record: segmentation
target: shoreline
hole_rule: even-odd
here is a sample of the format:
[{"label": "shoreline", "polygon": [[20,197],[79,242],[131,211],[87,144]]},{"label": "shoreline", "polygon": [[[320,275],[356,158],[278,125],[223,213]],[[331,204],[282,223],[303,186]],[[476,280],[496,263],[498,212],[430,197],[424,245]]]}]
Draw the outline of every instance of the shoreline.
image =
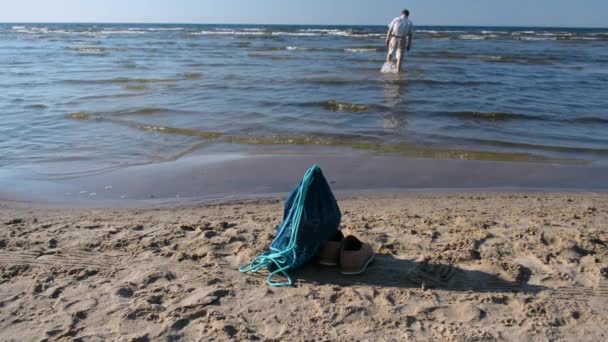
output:
[{"label": "shoreline", "polygon": [[307,169],[315,164],[319,164],[335,194],[350,194],[428,192],[604,192],[608,191],[608,166],[557,164],[531,162],[507,162],[412,158],[399,155],[381,154],[333,148],[274,148],[270,153],[255,149],[242,152],[209,152],[190,155],[173,161],[128,167],[107,172],[64,179],[58,179],[22,170],[12,171],[5,169],[0,180],[0,201],[55,205],[116,206],[139,204],[204,202],[237,199],[251,199],[284,196],[296,186]]},{"label": "shoreline", "polygon": [[608,194],[576,193],[458,193],[446,194],[365,195],[338,199],[342,215],[342,230],[372,244],[377,256],[363,276],[343,277],[337,269],[309,265],[293,273],[297,285],[292,288],[267,288],[264,275],[244,275],[236,269],[268,247],[283,213],[283,200],[273,199],[141,208],[90,208],[38,209],[0,204],[0,294],[0,340],[68,339],[143,340],[257,339],[266,340],[300,339],[303,334],[314,339],[508,340],[568,340],[583,336],[595,340],[605,340],[608,336],[601,326],[608,321],[608,232]]}]

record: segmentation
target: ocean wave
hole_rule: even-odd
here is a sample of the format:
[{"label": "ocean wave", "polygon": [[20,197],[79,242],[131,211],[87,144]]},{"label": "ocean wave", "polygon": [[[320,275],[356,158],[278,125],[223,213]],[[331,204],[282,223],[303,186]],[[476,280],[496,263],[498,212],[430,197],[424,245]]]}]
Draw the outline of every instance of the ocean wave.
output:
[{"label": "ocean wave", "polygon": [[89,101],[93,100],[110,99],[114,99],[125,98],[134,97],[138,96],[138,94],[128,93],[123,92],[119,93],[110,94],[102,95],[90,95],[77,98],[68,102],[66,102],[67,105],[78,104]]},{"label": "ocean wave", "polygon": [[118,78],[106,79],[73,79],[63,80],[64,83],[79,84],[120,84],[137,83],[141,84],[154,83],[172,83],[181,80],[177,78],[138,78],[116,77]]},{"label": "ocean wave", "polygon": [[105,48],[95,47],[81,47],[79,48],[72,48],[71,50],[78,52],[82,54],[92,54],[99,55],[107,53]]},{"label": "ocean wave", "polygon": [[304,83],[321,84],[330,85],[340,85],[356,83],[360,83],[362,81],[361,80],[345,78],[335,77],[314,77],[312,78],[303,79],[302,82]]},{"label": "ocean wave", "polygon": [[504,55],[478,54],[462,53],[447,51],[439,51],[437,52],[418,52],[417,55],[422,58],[443,59],[456,59],[479,60],[488,62],[505,63],[528,64],[538,65],[545,64],[549,64],[555,61],[553,57],[543,56],[526,56]]},{"label": "ocean wave", "polygon": [[498,82],[486,81],[465,81],[447,80],[425,79],[409,79],[405,80],[392,81],[394,83],[411,84],[434,85],[443,86],[447,86],[451,85],[454,86],[473,87],[485,85],[498,85],[502,84]]},{"label": "ocean wave", "polygon": [[267,33],[266,32],[258,31],[245,31],[223,30],[215,30],[211,31],[207,30],[202,30],[204,31],[194,32],[189,33],[192,35],[219,35],[252,36],[258,36],[267,35]]},{"label": "ocean wave", "polygon": [[339,102],[335,100],[328,100],[320,103],[321,106],[325,109],[332,112],[338,112],[355,113],[366,112],[372,109],[373,107],[372,105],[364,104],[360,104],[345,102]]},{"label": "ocean wave", "polygon": [[160,31],[182,31],[185,29],[183,28],[180,27],[176,28],[146,28],[145,30],[153,32]]},{"label": "ocean wave", "polygon": [[518,40],[529,41],[541,41],[551,40],[555,40],[559,39],[556,37],[544,37],[528,36],[525,36],[517,38]]},{"label": "ocean wave", "polygon": [[320,101],[286,103],[279,101],[270,101],[266,100],[260,101],[260,104],[267,106],[275,106],[279,105],[284,106],[304,108],[322,108],[328,111],[332,112],[355,113],[359,113],[372,111],[385,111],[387,108],[381,105],[375,104],[371,104],[355,103],[343,101],[338,101],[334,99]]},{"label": "ocean wave", "polygon": [[441,115],[445,115],[449,117],[454,117],[459,119],[468,120],[491,121],[502,121],[500,122],[516,120],[535,121],[558,122],[564,124],[608,124],[608,117],[590,116],[586,116],[566,119],[557,117],[538,116],[527,114],[500,112],[488,112],[466,111],[459,111],[457,112],[452,112],[438,113]]},{"label": "ocean wave", "polygon": [[260,59],[277,60],[289,60],[294,59],[294,57],[290,55],[281,55],[262,53],[249,53],[248,56],[252,58]]},{"label": "ocean wave", "polygon": [[267,46],[263,47],[260,47],[256,48],[256,51],[266,52],[279,51],[314,51],[331,50],[333,49],[328,49],[313,47],[288,46],[273,47],[271,46]]},{"label": "ocean wave", "polygon": [[505,31],[500,31],[486,30],[482,30],[481,33],[485,35],[503,34],[507,34],[509,32]]},{"label": "ocean wave", "polygon": [[65,29],[59,29],[47,27],[27,26],[13,26],[12,31],[17,33],[28,34],[50,35],[54,34],[69,35],[82,35],[97,36],[102,35],[125,34],[144,34],[148,32],[146,30],[124,29],[120,29],[106,28],[101,30],[95,29],[77,29],[73,30]]},{"label": "ocean wave", "polygon": [[459,112],[448,112],[445,114],[451,117],[455,117],[461,119],[470,120],[493,121],[500,121],[523,120],[542,120],[542,118],[524,114],[511,113],[499,112],[487,112],[465,111],[461,111]]},{"label": "ocean wave", "polygon": [[[13,26],[12,29],[15,32],[20,33],[37,34],[53,32],[58,32],[50,30],[48,27],[37,27],[17,26]],[[66,31],[60,30],[62,31],[60,32],[68,32]]]},{"label": "ocean wave", "polygon": [[608,117],[586,116],[588,117],[581,117],[570,119],[563,120],[563,122],[570,123],[592,124],[608,124]]},{"label": "ocean wave", "polygon": [[164,108],[152,107],[143,107],[145,108],[134,109],[126,111],[115,112],[117,113],[115,114],[122,115],[150,115],[165,112],[169,112],[170,110]]},{"label": "ocean wave", "polygon": [[144,91],[149,89],[147,85],[146,87],[146,84],[136,84],[128,83],[130,84],[125,84],[124,87],[126,90],[135,91]]},{"label": "ocean wave", "polygon": [[48,108],[49,107],[43,104],[31,104],[33,105],[28,105],[23,108],[30,109],[39,109],[39,110]]},{"label": "ocean wave", "polygon": [[357,38],[359,37],[363,38],[370,37],[376,38],[385,36],[385,33],[362,32],[328,29],[305,29],[293,31],[278,30],[280,31],[245,29],[240,30],[226,29],[216,29],[214,30],[204,30],[196,32],[190,32],[191,35],[232,35],[239,36],[237,35],[250,36],[282,36],[305,37],[330,36],[337,36]]},{"label": "ocean wave", "polygon": [[386,50],[384,48],[372,47],[354,47],[352,48],[345,48],[344,51],[349,52],[359,53],[370,52],[377,52]]},{"label": "ocean wave", "polygon": [[458,39],[467,40],[482,40],[486,39],[486,37],[482,35],[464,34],[466,35],[460,35],[459,34]]},{"label": "ocean wave", "polygon": [[326,33],[345,32],[349,32],[347,31],[336,29],[320,29],[314,28],[316,29],[301,29],[297,31],[304,32],[315,32]]},{"label": "ocean wave", "polygon": [[65,48],[69,50],[83,54],[105,54],[111,51],[127,51],[130,49],[127,47],[110,47],[94,46],[90,46],[82,44],[78,44],[74,46],[66,46]]},{"label": "ocean wave", "polygon": [[502,83],[489,81],[469,81],[447,80],[428,79],[418,78],[390,79],[384,79],[380,80],[374,79],[360,79],[337,77],[314,77],[296,81],[298,82],[322,85],[335,86],[354,84],[358,85],[369,84],[390,84],[413,85],[445,86],[451,85],[456,86],[472,87],[486,85],[499,85]]},{"label": "ocean wave", "polygon": [[552,145],[529,143],[514,141],[509,141],[494,139],[468,138],[464,140],[482,145],[498,146],[499,147],[523,149],[530,151],[542,151],[555,152],[570,153],[585,154],[608,155],[608,149],[600,148],[571,146],[563,145]]},{"label": "ocean wave", "polygon": [[363,31],[346,30],[334,29],[302,29],[297,32],[311,33],[315,33],[323,35],[339,36],[350,37],[373,36],[380,35],[384,35],[385,34],[380,34]]},{"label": "ocean wave", "polygon": [[76,112],[78,113],[69,114],[67,118],[80,121],[103,121],[152,133],[165,134],[169,134],[202,138],[205,139],[216,139],[221,137],[223,133],[208,131],[204,131],[192,129],[167,126],[155,125],[147,124],[134,121],[113,118],[97,115],[87,112]]},{"label": "ocean wave", "polygon": [[67,115],[69,119],[85,121],[98,121],[107,122],[118,125],[155,134],[167,134],[199,138],[208,141],[212,141],[237,144],[260,145],[308,145],[346,147],[355,149],[388,153],[401,153],[409,156],[440,159],[481,160],[538,161],[549,160],[547,158],[526,153],[510,152],[491,152],[470,150],[442,148],[410,144],[389,144],[373,138],[358,135],[340,134],[306,133],[281,134],[267,133],[263,135],[228,135],[222,132],[206,131],[194,129],[147,124],[135,121],[104,117],[84,112]]},{"label": "ocean wave", "polygon": [[151,116],[161,114],[167,114],[172,116],[181,115],[186,115],[199,114],[199,112],[193,111],[172,109],[168,108],[158,107],[143,107],[139,108],[135,108],[123,110],[119,110],[108,112],[98,113],[94,115],[95,117],[112,118],[123,116]]},{"label": "ocean wave", "polygon": [[[342,37],[354,39],[361,38],[366,39],[382,39],[385,35],[384,31],[379,32],[374,29],[361,28],[356,29],[319,28],[261,27],[215,27],[211,26],[191,27],[152,27],[138,26],[130,27],[101,25],[97,26],[88,26],[78,25],[74,27],[66,26],[49,25],[45,26],[14,25],[9,28],[14,33],[48,35],[81,35],[103,37],[115,35],[134,35],[151,34],[167,32],[181,32],[185,35],[236,36],[283,37],[305,37],[328,36]],[[449,39],[474,40],[514,39],[526,41],[543,40],[599,40],[608,39],[608,32],[565,31],[525,30],[514,31],[493,29],[470,29],[456,30],[433,28],[423,28],[414,31],[420,35],[420,39],[445,40]]]},{"label": "ocean wave", "polygon": [[279,31],[277,32],[272,32],[270,33],[274,36],[309,36],[307,37],[314,36],[318,36],[321,34],[309,32],[289,32]]}]

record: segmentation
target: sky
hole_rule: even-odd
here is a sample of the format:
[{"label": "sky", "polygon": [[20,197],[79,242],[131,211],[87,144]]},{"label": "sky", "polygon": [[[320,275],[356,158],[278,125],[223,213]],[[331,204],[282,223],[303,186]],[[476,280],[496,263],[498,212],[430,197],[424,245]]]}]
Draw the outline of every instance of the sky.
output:
[{"label": "sky", "polygon": [[0,22],[57,22],[192,23],[314,24],[335,25],[386,24],[404,8],[410,9],[412,13],[411,20],[418,25],[518,26],[593,27],[608,27],[608,0],[412,0],[407,1],[391,0],[3,0],[0,7]]}]

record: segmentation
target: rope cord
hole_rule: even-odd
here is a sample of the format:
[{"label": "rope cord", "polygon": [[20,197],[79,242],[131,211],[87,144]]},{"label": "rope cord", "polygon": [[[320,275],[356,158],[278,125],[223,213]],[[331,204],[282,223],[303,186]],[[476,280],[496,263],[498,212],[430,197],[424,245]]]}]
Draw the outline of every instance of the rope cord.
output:
[{"label": "rope cord", "polygon": [[[298,189],[295,199],[276,236],[270,247],[270,251],[265,252],[255,258],[250,263],[240,267],[239,271],[245,273],[256,273],[264,268],[268,268],[273,264],[278,268],[270,273],[266,279],[266,283],[271,286],[278,287],[293,286],[293,278],[286,272],[293,267],[297,257],[296,253],[297,241],[307,193],[312,182],[314,173],[319,167],[315,165],[307,171],[301,184]],[[287,227],[290,221],[292,226],[291,234],[288,245],[282,250],[271,247],[281,236]],[[278,282],[272,281],[272,278],[280,273],[288,280],[285,282]]]}]

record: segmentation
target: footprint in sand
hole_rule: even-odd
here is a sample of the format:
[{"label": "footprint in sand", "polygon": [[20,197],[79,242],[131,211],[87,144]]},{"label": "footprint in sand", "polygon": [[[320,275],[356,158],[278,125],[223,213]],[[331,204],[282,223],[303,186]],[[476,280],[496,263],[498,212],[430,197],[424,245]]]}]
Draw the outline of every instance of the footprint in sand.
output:
[{"label": "footprint in sand", "polygon": [[66,304],[63,305],[62,310],[64,313],[74,314],[82,312],[88,312],[97,307],[98,303],[97,299],[92,298],[90,299],[86,299],[80,300],[70,301]]},{"label": "footprint in sand", "polygon": [[131,286],[124,286],[120,287],[114,292],[116,296],[117,297],[122,300],[123,299],[128,299],[132,297],[135,291],[134,290]]}]

